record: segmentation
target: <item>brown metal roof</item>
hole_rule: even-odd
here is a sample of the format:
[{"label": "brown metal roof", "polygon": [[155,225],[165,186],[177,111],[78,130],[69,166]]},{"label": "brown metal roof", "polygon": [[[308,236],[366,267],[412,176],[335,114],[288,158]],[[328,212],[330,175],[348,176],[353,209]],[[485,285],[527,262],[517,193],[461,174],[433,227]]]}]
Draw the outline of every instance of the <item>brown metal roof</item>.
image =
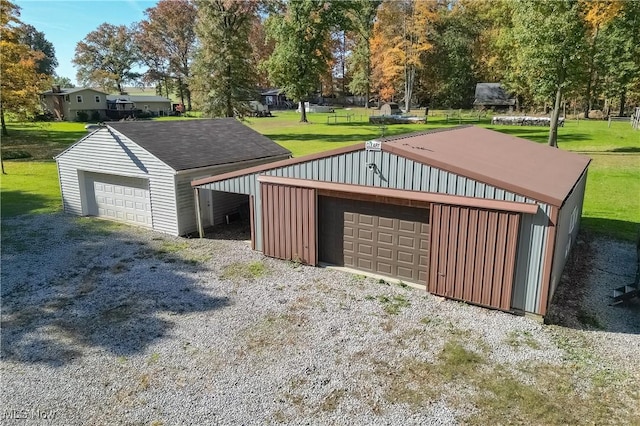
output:
[{"label": "brown metal roof", "polygon": [[393,153],[501,188],[522,195],[557,206],[561,205],[583,173],[591,160],[585,156],[565,151],[495,131],[473,126],[453,128],[447,131],[424,134],[411,134],[385,141],[382,149]]},{"label": "brown metal roof", "polygon": [[[382,150],[390,152],[416,161],[483,182],[508,191],[560,207],[590,162],[588,157],[491,130],[473,126],[458,127],[439,129],[390,137],[383,140]],[[199,180],[192,182],[192,186],[196,186],[240,176],[355,151],[362,149],[364,144],[360,143],[355,145],[302,157],[294,158]]]}]

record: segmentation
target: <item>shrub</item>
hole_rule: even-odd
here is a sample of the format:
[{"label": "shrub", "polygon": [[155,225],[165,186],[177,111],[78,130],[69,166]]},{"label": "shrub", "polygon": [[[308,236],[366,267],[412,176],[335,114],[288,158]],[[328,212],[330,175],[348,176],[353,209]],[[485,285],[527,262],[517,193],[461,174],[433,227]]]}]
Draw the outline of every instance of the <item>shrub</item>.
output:
[{"label": "shrub", "polygon": [[97,122],[101,121],[101,116],[99,111],[95,110],[91,112],[91,121]]},{"label": "shrub", "polygon": [[83,111],[78,111],[76,117],[76,121],[81,122],[87,122],[89,118],[89,116],[87,112]]}]

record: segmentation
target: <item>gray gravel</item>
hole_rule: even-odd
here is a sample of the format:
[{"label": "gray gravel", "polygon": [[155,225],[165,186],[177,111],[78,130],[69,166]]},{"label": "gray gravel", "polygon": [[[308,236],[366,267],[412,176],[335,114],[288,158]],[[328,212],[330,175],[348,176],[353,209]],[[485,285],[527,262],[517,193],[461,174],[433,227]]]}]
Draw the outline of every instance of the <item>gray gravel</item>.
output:
[{"label": "gray gravel", "polygon": [[[459,401],[473,395],[472,387],[444,385],[436,398],[416,406],[389,397],[389,379],[409,361],[434,363],[448,341],[460,341],[468,350],[484,353],[490,362],[514,370],[527,363],[557,365],[566,361],[566,349],[557,345],[557,334],[568,333],[592,339],[603,358],[622,367],[640,352],[637,306],[608,308],[605,293],[620,277],[603,272],[610,267],[617,273],[631,273],[633,245],[609,241],[598,245],[596,264],[604,271],[594,273],[587,305],[601,320],[607,331],[566,330],[542,325],[535,320],[445,300],[420,291],[333,270],[302,266],[265,257],[251,250],[247,241],[233,240],[233,231],[218,239],[183,239],[99,221],[57,214],[29,216],[3,221],[2,270],[2,348],[0,401],[4,411],[27,417],[27,424],[39,423],[45,414],[56,416],[46,424],[317,424],[461,424],[475,412],[473,404]],[[246,267],[253,262],[265,267],[266,274],[256,278],[232,277],[227,267],[236,262]],[[513,340],[524,336],[535,344],[513,344]]]}]

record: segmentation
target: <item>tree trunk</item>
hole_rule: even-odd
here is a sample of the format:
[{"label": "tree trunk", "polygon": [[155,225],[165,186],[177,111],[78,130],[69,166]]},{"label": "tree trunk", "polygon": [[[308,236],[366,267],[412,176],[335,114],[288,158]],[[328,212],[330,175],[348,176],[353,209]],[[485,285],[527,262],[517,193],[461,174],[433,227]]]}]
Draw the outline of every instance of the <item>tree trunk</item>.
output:
[{"label": "tree trunk", "polygon": [[0,114],[1,132],[2,136],[8,136],[8,133],[5,121],[4,113],[4,109],[0,106]]},{"label": "tree trunk", "polygon": [[302,123],[308,123],[307,117],[306,114],[305,102],[301,100],[299,103],[300,108],[301,112],[300,121]]},{"label": "tree trunk", "polygon": [[[5,121],[4,113],[4,109],[0,106],[0,112],[1,132],[2,136],[8,136],[8,133]],[[0,151],[0,161],[1,171],[3,175],[6,174],[4,167],[4,164],[1,153]]]},{"label": "tree trunk", "polygon": [[624,116],[626,100],[626,89],[622,89],[620,96],[620,105],[619,116]]},{"label": "tree trunk", "polygon": [[184,98],[184,94],[182,80],[181,78],[178,78],[178,87],[181,104],[184,106],[185,105]]},{"label": "tree trunk", "polygon": [[415,69],[413,66],[409,66],[409,67],[405,69],[405,112],[410,112],[411,108],[411,102],[412,92],[415,75]]},{"label": "tree trunk", "polygon": [[548,145],[553,147],[557,147],[557,134],[558,120],[559,118],[562,99],[562,89],[561,85],[558,85],[554,106],[551,118]]},{"label": "tree trunk", "polygon": [[187,85],[187,87],[185,88],[187,100],[187,110],[190,111],[192,110],[192,105],[191,92]]}]

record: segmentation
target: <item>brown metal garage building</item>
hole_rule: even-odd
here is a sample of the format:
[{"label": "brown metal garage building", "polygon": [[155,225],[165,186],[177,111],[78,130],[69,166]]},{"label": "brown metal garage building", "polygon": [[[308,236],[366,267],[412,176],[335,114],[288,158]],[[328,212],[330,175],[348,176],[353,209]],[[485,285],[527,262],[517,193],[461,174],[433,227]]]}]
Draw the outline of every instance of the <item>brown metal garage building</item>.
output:
[{"label": "brown metal garage building", "polygon": [[191,182],[196,192],[208,190],[249,195],[253,247],[266,255],[315,265],[322,263],[343,266],[423,285],[433,294],[512,312],[545,314],[578,231],[589,158],[482,128],[466,126],[393,137],[304,157],[286,160]]}]

